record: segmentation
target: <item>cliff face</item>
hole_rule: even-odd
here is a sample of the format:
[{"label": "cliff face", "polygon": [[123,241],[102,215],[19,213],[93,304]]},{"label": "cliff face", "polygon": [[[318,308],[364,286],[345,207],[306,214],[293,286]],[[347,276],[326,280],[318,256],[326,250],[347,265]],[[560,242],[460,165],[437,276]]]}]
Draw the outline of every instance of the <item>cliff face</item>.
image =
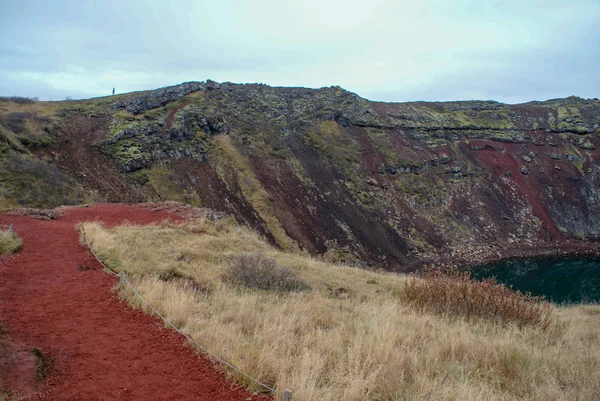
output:
[{"label": "cliff face", "polygon": [[375,265],[398,270],[413,268],[418,259],[476,260],[510,255],[517,249],[535,250],[573,246],[583,249],[595,247],[600,239],[600,101],[571,98],[511,105],[488,101],[387,103],[370,102],[338,87],[318,89],[276,88],[263,85],[240,85],[208,81],[188,83],[158,90],[83,101],[18,105],[7,102],[0,103],[3,171],[0,175],[0,190],[5,206],[17,204],[43,206],[99,200],[128,202],[159,199],[176,200],[229,212],[283,248],[299,248],[357,265]]}]

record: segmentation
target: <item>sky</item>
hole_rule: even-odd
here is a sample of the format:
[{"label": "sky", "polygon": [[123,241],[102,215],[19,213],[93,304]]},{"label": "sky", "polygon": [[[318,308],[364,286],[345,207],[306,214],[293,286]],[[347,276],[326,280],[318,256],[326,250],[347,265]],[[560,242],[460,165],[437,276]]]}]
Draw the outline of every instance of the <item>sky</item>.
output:
[{"label": "sky", "polygon": [[35,96],[42,100],[74,99],[108,95],[114,87],[118,93],[150,89],[190,81],[260,82],[275,86],[301,86],[314,88],[337,85],[372,100],[391,101],[483,99],[514,103],[576,95],[586,98],[600,97],[600,0],[394,0],[309,0],[297,1],[275,0],[179,0],[163,1],[106,0],[102,1],[68,0],[41,1],[25,0],[0,0],[0,96]]}]

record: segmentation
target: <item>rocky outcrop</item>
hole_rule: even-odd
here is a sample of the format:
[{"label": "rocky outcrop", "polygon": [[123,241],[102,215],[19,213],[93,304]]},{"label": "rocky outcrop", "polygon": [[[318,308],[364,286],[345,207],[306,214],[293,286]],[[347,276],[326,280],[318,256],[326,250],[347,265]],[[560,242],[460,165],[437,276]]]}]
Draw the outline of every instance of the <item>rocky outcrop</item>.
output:
[{"label": "rocky outcrop", "polygon": [[[122,108],[133,114],[139,114],[146,111],[160,107],[177,100],[186,95],[193,92],[207,90],[207,85],[203,82],[188,82],[177,85],[146,92],[140,95],[116,102],[111,107],[116,110]],[[208,81],[208,87],[211,87],[211,81]]]},{"label": "rocky outcrop", "polygon": [[213,135],[229,133],[230,127],[217,117],[205,115],[201,109],[194,105],[190,105],[175,115],[173,121],[164,121],[136,122],[118,130],[103,142],[102,147],[105,153],[113,158],[121,171],[125,173],[130,173],[153,164],[160,163],[170,160],[185,157],[203,161],[206,156],[206,139]]}]

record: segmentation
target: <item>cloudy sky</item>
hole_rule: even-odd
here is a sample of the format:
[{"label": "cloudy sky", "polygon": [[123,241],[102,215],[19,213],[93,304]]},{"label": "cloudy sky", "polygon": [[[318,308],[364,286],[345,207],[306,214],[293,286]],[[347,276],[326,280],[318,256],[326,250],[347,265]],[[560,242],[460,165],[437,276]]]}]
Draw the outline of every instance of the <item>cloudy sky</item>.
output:
[{"label": "cloudy sky", "polygon": [[0,0],[0,95],[36,96],[45,101],[108,95],[114,86],[118,92],[148,89],[193,80],[206,80],[266,83],[270,85],[317,87],[339,85],[368,99],[390,101],[492,99],[512,103],[575,95],[587,98],[600,97],[600,0],[397,0],[393,1],[371,0],[251,0],[112,1],[56,0],[52,1]]}]

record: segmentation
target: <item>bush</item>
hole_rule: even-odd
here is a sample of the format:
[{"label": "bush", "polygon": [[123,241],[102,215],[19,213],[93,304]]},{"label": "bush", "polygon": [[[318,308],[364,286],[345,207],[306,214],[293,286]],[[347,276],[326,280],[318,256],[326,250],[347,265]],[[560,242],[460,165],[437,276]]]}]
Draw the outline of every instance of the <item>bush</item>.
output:
[{"label": "bush", "polygon": [[3,125],[5,125],[8,129],[17,134],[22,133],[26,131],[25,125],[27,120],[35,118],[37,116],[31,112],[13,112],[4,117],[3,121]]},{"label": "bush", "polygon": [[242,254],[238,254],[233,260],[228,263],[228,267],[223,276],[223,281],[234,286],[261,290],[283,292],[289,292],[309,290],[310,286],[299,278],[292,270],[287,267],[277,265],[276,261],[259,253],[250,254],[246,253]]},{"label": "bush", "polygon": [[8,157],[0,158],[0,197],[13,200],[20,205],[41,208],[52,208],[62,205],[72,205],[84,202],[86,194],[83,188],[71,177],[61,172],[56,166],[48,164],[24,154],[11,153]]},{"label": "bush", "polygon": [[40,117],[35,113],[28,111],[26,112],[12,112],[2,118],[2,124],[10,130],[16,134],[26,133],[28,132],[26,124],[29,120],[37,124],[49,124],[53,121],[47,117]]},{"label": "bush", "polygon": [[0,96],[0,102],[10,102],[18,104],[32,104],[38,101],[38,98],[34,97],[33,98],[27,97],[16,96],[6,97],[2,96],[1,98]]},{"label": "bush", "polygon": [[420,278],[413,276],[407,281],[403,295],[406,300],[421,310],[448,315],[462,316],[468,319],[475,318],[482,318],[500,322],[504,324],[515,323],[521,327],[527,325],[536,327],[544,331],[556,329],[560,327],[558,319],[554,314],[552,305],[542,297],[535,297],[528,293],[523,294],[497,282],[494,278],[478,281],[471,279],[470,272],[462,272],[451,269],[434,269],[425,267]]}]

